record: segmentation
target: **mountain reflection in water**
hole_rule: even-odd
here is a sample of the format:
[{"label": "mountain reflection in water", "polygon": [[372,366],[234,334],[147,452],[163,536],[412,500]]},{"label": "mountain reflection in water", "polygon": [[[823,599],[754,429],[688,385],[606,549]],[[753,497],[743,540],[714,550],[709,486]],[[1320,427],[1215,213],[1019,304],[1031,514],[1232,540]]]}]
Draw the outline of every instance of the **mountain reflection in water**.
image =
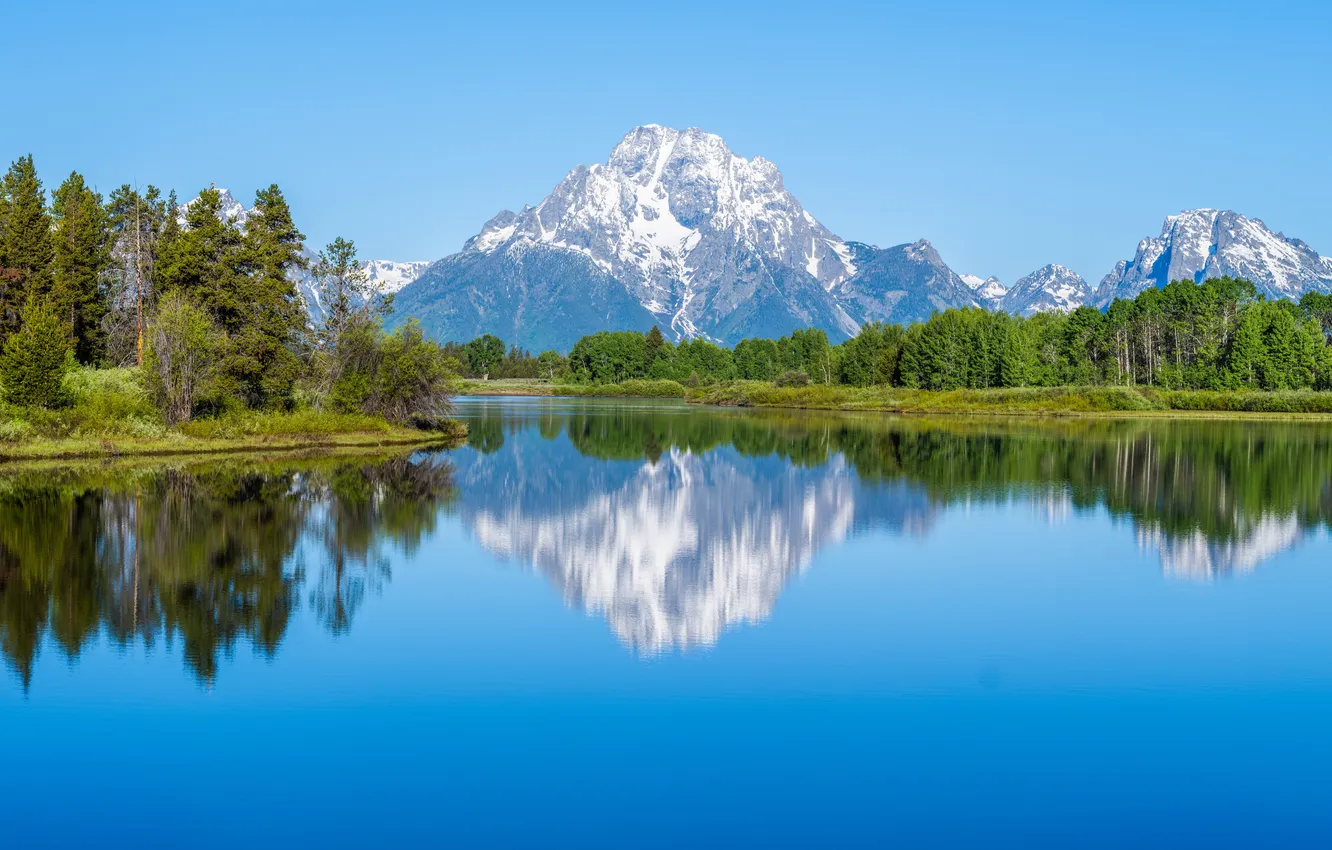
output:
[{"label": "mountain reflection in water", "polygon": [[[825,550],[872,529],[891,535],[929,536],[947,513],[994,506],[1050,524],[1099,514],[1160,559],[1165,575],[1204,580],[1255,569],[1332,520],[1332,426],[1311,422],[923,419],[851,414],[711,409],[668,403],[550,399],[466,399],[458,407],[471,429],[468,445],[453,451],[368,459],[324,458],[265,463],[227,462],[0,471],[0,652],[27,688],[40,651],[75,657],[101,636],[117,647],[179,642],[187,669],[206,684],[238,645],[272,656],[298,613],[335,635],[352,630],[359,607],[390,579],[391,569],[436,535],[443,523],[458,523],[485,549],[545,575],[570,605],[604,618],[621,642],[643,654],[714,644],[730,626],[764,621],[787,583]],[[1014,534],[1039,534],[1039,527],[1020,525]],[[1010,536],[994,546],[1023,545]]]},{"label": "mountain reflection in water", "polygon": [[533,566],[560,588],[568,602],[604,616],[623,642],[644,652],[715,642],[728,625],[763,621],[787,580],[805,568],[819,551],[871,526],[897,533],[928,535],[941,511],[967,505],[1026,504],[1049,523],[1099,509],[1131,523],[1141,548],[1157,551],[1166,575],[1201,580],[1251,570],[1332,518],[1332,429],[1317,423],[1174,421],[914,419],[864,415],[700,409],[656,403],[476,399],[463,404],[473,437],[457,457],[462,521],[488,551]]}]

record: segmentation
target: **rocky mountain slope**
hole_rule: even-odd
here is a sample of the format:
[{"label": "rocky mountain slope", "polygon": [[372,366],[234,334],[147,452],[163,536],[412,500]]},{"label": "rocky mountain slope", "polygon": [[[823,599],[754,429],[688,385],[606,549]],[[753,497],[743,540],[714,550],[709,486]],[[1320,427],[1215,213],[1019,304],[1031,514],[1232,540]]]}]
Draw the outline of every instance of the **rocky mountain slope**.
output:
[{"label": "rocky mountain slope", "polygon": [[656,324],[675,339],[701,336],[732,344],[747,336],[777,336],[801,327],[822,327],[835,340],[846,338],[868,320],[909,321],[926,317],[932,309],[978,303],[971,291],[926,241],[884,249],[844,241],[817,221],[785,187],[779,169],[761,156],[750,160],[733,153],[721,138],[694,128],[683,131],[647,124],[628,133],[603,164],[576,167],[539,205],[497,215],[456,254],[433,264],[396,302],[399,318],[415,316],[438,338],[467,339],[486,331],[533,348],[569,348],[581,335],[603,329],[646,329]]},{"label": "rocky mountain slope", "polygon": [[1117,298],[1130,298],[1145,289],[1181,279],[1201,281],[1211,277],[1231,276],[1251,280],[1262,294],[1275,298],[1300,298],[1306,291],[1332,291],[1332,258],[1321,256],[1305,243],[1272,231],[1259,219],[1251,219],[1229,210],[1195,209],[1167,217],[1159,237],[1142,239],[1132,260],[1121,261],[1101,282],[1091,303],[1104,307]]},{"label": "rocky mountain slope", "polygon": [[[1066,266],[1046,265],[1008,287],[996,278],[956,274],[927,240],[883,248],[843,239],[821,224],[786,188],[778,167],[759,155],[749,160],[732,152],[720,137],[698,130],[645,125],[629,132],[603,163],[575,167],[538,206],[498,213],[456,253],[433,263],[368,261],[365,268],[385,293],[397,292],[391,324],[417,317],[435,339],[467,340],[486,332],[534,350],[567,350],[583,335],[601,330],[660,328],[673,339],[703,337],[729,345],[751,336],[777,337],[797,328],[820,327],[836,342],[849,337],[866,321],[909,323],[951,307],[977,306],[1025,315],[1089,304],[1100,307],[1170,281],[1228,275],[1252,280],[1265,296],[1297,299],[1310,290],[1332,292],[1332,262],[1301,241],[1270,230],[1263,222],[1231,211],[1196,209],[1167,217],[1160,236],[1141,240],[1132,259],[1120,262],[1095,288]],[[293,276],[315,322],[323,309],[308,272]],[[223,189],[224,214],[244,225],[250,211]]]},{"label": "rocky mountain slope", "polygon": [[1039,312],[1055,310],[1068,311],[1089,302],[1093,294],[1093,289],[1081,276],[1061,265],[1049,264],[1018,280],[998,303],[998,308],[1015,315],[1029,316]]}]

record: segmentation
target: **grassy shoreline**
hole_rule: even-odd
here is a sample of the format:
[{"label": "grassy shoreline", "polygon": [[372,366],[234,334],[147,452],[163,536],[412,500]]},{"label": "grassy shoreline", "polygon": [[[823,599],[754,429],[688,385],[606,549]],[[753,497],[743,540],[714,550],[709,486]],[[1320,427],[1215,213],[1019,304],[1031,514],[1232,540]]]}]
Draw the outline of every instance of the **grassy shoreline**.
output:
[{"label": "grassy shoreline", "polygon": [[385,431],[312,434],[267,434],[236,437],[202,438],[173,433],[161,438],[99,437],[32,438],[19,443],[0,443],[0,464],[39,460],[79,460],[130,457],[163,457],[270,452],[283,453],[349,449],[366,450],[401,447],[456,444],[466,437],[465,425],[461,431],[452,433],[430,432],[404,428],[391,428]]},{"label": "grassy shoreline", "polygon": [[1228,418],[1251,418],[1332,415],[1332,392],[1299,391],[1279,392],[1226,392],[1118,387],[1072,387],[934,391],[887,387],[858,388],[835,386],[778,387],[764,382],[734,382],[690,393],[689,402],[724,406],[873,411],[899,414],[930,414],[1052,416],[1198,416]]},{"label": "grassy shoreline", "polygon": [[1227,392],[1126,387],[1066,387],[939,391],[917,390],[884,386],[864,388],[833,386],[778,387],[770,382],[734,381],[693,390],[673,381],[627,381],[621,384],[584,385],[522,380],[465,381],[461,393],[480,396],[536,396],[674,398],[697,404],[722,406],[882,412],[907,415],[916,414],[1024,416],[1146,416],[1234,418],[1311,417],[1332,416],[1332,392],[1298,391],[1260,392]]}]

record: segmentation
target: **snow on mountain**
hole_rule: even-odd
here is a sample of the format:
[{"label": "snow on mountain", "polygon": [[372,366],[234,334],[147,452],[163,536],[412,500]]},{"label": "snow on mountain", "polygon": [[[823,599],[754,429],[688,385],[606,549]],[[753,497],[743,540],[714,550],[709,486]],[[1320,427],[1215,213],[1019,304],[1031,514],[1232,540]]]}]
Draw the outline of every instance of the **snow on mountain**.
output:
[{"label": "snow on mountain", "polygon": [[1015,315],[1029,316],[1036,313],[1055,310],[1069,311],[1089,302],[1093,295],[1094,290],[1082,277],[1062,265],[1049,264],[1018,280],[999,303],[999,308]]},{"label": "snow on mountain", "polygon": [[970,274],[963,274],[959,277],[975,295],[982,305],[993,309],[997,307],[1009,290],[996,276],[985,278]]},{"label": "snow on mountain", "polygon": [[[401,310],[413,309],[436,334],[460,339],[485,330],[538,347],[553,343],[565,348],[581,334],[606,327],[609,319],[641,330],[656,323],[676,338],[707,337],[735,342],[743,335],[779,335],[801,326],[822,326],[845,338],[859,326],[828,294],[857,272],[847,245],[810,215],[786,189],[777,166],[759,156],[749,160],[732,152],[720,137],[698,130],[645,125],[634,129],[614,148],[606,163],[575,167],[540,205],[494,216],[459,254],[445,259],[405,295]],[[551,315],[565,318],[563,327],[550,327]],[[536,305],[531,296],[540,289],[546,301]]]},{"label": "snow on mountain", "polygon": [[385,260],[368,260],[361,266],[367,273],[375,290],[382,294],[392,294],[397,292],[420,276],[429,265],[431,261],[412,261],[404,262]]},{"label": "snow on mountain", "polygon": [[438,338],[465,339],[487,331],[534,348],[568,348],[580,335],[602,329],[645,329],[655,324],[677,339],[701,336],[732,344],[747,336],[779,336],[799,327],[823,327],[835,341],[854,334],[862,321],[924,319],[932,309],[977,303],[972,293],[925,242],[884,249],[844,241],[817,221],[786,188],[777,166],[760,156],[748,159],[732,152],[720,137],[697,129],[679,130],[648,124],[628,133],[603,164],[576,167],[538,206],[498,213],[457,253],[433,266],[396,302],[400,317],[415,316]]},{"label": "snow on mountain", "polygon": [[[372,297],[396,293],[421,275],[430,264],[428,261],[415,261],[369,260],[362,263],[361,268],[367,272],[374,290]],[[295,284],[312,322],[317,325],[323,320],[324,310],[316,282],[310,271],[318,259],[318,254],[306,245],[300,254],[307,264],[307,269],[293,269],[288,276]],[[227,220],[236,222],[243,230],[252,211],[230,193],[228,189],[215,187],[220,197],[220,214]],[[184,226],[188,208],[198,200],[198,196],[177,208],[177,222]]]},{"label": "snow on mountain", "polygon": [[1271,231],[1260,219],[1251,219],[1229,210],[1197,209],[1166,217],[1160,237],[1142,239],[1132,260],[1119,262],[1102,281],[1094,299],[1097,306],[1105,306],[1116,298],[1132,297],[1147,288],[1182,279],[1200,281],[1213,277],[1232,276],[1252,281],[1261,293],[1274,297],[1297,299],[1310,290],[1332,291],[1332,259],[1320,256],[1304,242]]}]

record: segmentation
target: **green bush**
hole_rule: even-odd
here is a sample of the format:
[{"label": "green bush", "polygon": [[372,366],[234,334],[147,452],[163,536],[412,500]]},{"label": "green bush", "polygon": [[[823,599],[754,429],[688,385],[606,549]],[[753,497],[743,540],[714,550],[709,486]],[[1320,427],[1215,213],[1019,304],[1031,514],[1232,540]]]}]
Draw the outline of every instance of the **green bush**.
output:
[{"label": "green bush", "polygon": [[809,385],[811,382],[809,375],[802,371],[796,370],[787,370],[777,377],[775,385],[779,387],[801,387]]}]

